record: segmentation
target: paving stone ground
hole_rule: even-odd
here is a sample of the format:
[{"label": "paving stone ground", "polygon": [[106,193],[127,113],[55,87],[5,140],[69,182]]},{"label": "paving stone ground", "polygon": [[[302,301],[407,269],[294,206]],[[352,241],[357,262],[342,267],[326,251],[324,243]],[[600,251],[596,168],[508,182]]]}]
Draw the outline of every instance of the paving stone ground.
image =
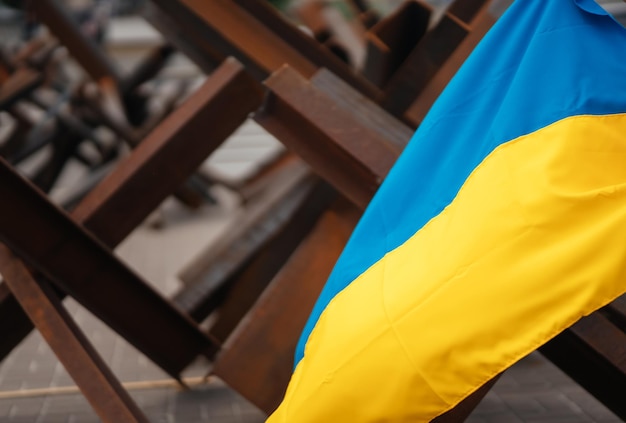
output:
[{"label": "paving stone ground", "polygon": [[471,423],[516,423],[520,422],[531,423],[616,423],[622,421],[552,364],[538,353],[533,353],[508,370],[504,374],[466,422]]},{"label": "paving stone ground", "polygon": [[[507,371],[466,422],[471,423],[615,423],[622,421],[603,406],[537,353],[533,353]],[[25,397],[0,398],[0,422],[75,423],[94,423],[100,421],[84,398],[80,393],[37,395],[27,393],[44,386],[50,388],[72,386],[71,380],[37,334],[33,334],[0,368],[0,395],[21,390]],[[130,388],[129,393],[152,423],[187,423],[200,422],[223,423],[261,423],[266,418],[261,412],[217,379],[211,379],[207,384],[193,386],[189,391],[173,387],[150,387]],[[108,359],[113,358],[112,367],[122,381],[161,381],[166,376],[126,345],[113,347]],[[198,365],[189,375],[203,375],[203,365]]]}]

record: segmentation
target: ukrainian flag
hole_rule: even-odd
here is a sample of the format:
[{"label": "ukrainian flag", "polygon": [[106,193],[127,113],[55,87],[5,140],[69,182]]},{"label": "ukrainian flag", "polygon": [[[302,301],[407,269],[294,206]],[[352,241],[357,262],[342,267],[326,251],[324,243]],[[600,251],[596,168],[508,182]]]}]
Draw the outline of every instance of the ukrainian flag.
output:
[{"label": "ukrainian flag", "polygon": [[268,421],[273,423],[427,422],[455,406],[489,380],[578,320],[626,292],[626,30],[592,0],[517,0],[491,30],[440,97],[366,211],[328,281],[307,324],[297,352],[295,371],[283,402]]}]

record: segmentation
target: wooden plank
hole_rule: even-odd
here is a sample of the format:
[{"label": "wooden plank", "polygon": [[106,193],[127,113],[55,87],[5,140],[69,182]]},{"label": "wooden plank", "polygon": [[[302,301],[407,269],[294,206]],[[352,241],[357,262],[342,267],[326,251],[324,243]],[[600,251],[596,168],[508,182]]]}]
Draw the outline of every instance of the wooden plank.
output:
[{"label": "wooden plank", "polygon": [[26,316],[23,310],[5,283],[1,281],[0,286],[0,304],[3,304],[0,308],[0,322],[5,322],[4,324],[0,323],[0,358],[5,358],[19,343],[23,341],[33,328],[31,321]]},{"label": "wooden plank", "polygon": [[608,305],[602,310],[608,319],[618,327],[624,332],[626,333],[626,295],[622,295]]},{"label": "wooden plank", "polygon": [[237,222],[236,227],[198,258],[183,275],[186,285],[174,298],[175,303],[199,322],[217,309],[216,317],[212,321],[209,331],[211,337],[221,343],[225,341],[265,288],[287,260],[296,247],[306,235],[335,194],[333,190],[314,176],[301,161],[292,161],[286,169],[274,176],[278,183],[267,186],[267,194],[249,203]]},{"label": "wooden plank", "polygon": [[287,19],[265,0],[233,0],[281,38],[287,41],[299,52],[319,68],[326,68],[371,99],[379,98],[382,93],[356,70],[349,66],[342,60],[322,47],[309,36]]}]

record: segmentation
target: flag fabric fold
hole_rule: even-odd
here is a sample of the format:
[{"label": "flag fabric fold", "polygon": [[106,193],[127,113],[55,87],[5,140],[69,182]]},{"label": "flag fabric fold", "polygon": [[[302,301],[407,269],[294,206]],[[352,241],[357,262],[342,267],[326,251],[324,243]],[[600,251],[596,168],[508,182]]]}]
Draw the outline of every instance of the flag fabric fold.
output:
[{"label": "flag fabric fold", "polygon": [[517,0],[492,28],[440,96],[367,209],[326,284],[305,327],[297,350],[295,371],[283,402],[268,421],[272,423],[345,422],[428,422],[456,405],[486,382],[584,316],[610,302],[626,290],[626,30],[592,0]]}]

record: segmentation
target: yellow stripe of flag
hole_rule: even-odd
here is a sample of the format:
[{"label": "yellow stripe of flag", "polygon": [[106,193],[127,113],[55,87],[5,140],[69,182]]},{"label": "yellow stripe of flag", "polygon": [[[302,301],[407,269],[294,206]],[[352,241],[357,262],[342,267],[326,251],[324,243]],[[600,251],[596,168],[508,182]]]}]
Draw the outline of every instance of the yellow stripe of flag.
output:
[{"label": "yellow stripe of flag", "polygon": [[313,330],[282,405],[270,419],[269,423],[427,422],[451,408],[483,384],[576,321],[614,299],[626,290],[626,114],[602,116],[579,116],[563,119],[542,129],[499,146],[472,172],[450,205],[402,245],[388,253],[331,300]]}]

